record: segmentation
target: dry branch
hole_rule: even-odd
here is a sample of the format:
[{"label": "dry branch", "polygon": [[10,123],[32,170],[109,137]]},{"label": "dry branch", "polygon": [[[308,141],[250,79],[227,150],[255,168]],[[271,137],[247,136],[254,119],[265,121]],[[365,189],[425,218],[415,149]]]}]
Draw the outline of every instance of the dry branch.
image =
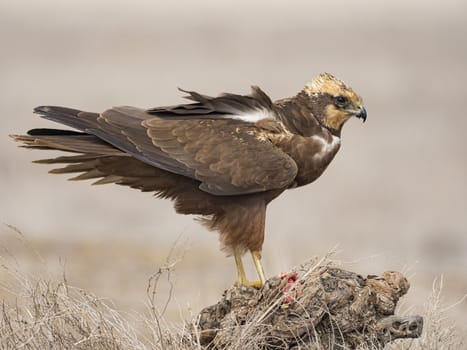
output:
[{"label": "dry branch", "polygon": [[304,274],[299,278],[298,272],[293,272],[269,279],[261,289],[245,286],[233,286],[225,292],[219,302],[202,310],[198,317],[197,326],[192,328],[192,336],[200,340],[201,344],[208,349],[336,349],[381,348],[387,343],[400,338],[416,338],[420,336],[423,328],[423,319],[419,316],[404,317],[394,315],[395,308],[400,297],[407,293],[409,286],[407,279],[399,272],[385,272],[380,276],[369,276],[365,278],[355,273],[328,266],[321,266]]}]

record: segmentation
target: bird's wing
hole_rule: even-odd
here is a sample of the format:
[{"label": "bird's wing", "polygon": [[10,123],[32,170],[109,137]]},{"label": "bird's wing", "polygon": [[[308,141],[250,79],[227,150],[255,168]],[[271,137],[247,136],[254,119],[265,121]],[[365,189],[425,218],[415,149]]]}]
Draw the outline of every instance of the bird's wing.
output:
[{"label": "bird's wing", "polygon": [[251,125],[263,119],[278,119],[272,100],[258,86],[252,86],[251,94],[245,95],[226,93],[216,97],[206,96],[193,91],[180,90],[189,94],[186,98],[195,102],[171,106],[153,108],[145,111],[156,118],[145,118],[142,125],[146,127],[152,142],[157,148],[146,147],[147,152],[156,152],[152,158],[153,164],[166,170],[202,181],[201,189],[207,192],[220,195],[230,195],[256,192],[285,187],[293,181],[297,172],[297,166],[291,158],[259,135],[257,129]]},{"label": "bird's wing", "polygon": [[267,138],[261,137],[259,129],[253,124],[233,119],[202,119],[192,118],[183,120],[154,117],[140,119],[140,123],[128,123],[127,119],[133,118],[136,109],[129,107],[118,107],[106,111],[98,118],[99,130],[88,130],[118,148],[132,154],[135,158],[162,169],[200,181],[200,190],[216,195],[237,195],[264,191],[286,187],[294,180],[297,172],[297,166],[293,159],[272,144]]},{"label": "bird's wing", "polygon": [[276,147],[266,138],[262,137],[259,130],[253,125],[234,120],[170,120],[158,118],[146,119],[142,124],[147,130],[147,134],[153,145],[173,161],[176,167],[172,169],[169,163],[165,170],[179,173],[177,167],[182,163],[186,168],[182,175],[190,173],[191,177],[202,182],[199,189],[215,195],[237,195],[264,191],[286,187],[292,183],[297,173],[297,166],[293,159]]}]

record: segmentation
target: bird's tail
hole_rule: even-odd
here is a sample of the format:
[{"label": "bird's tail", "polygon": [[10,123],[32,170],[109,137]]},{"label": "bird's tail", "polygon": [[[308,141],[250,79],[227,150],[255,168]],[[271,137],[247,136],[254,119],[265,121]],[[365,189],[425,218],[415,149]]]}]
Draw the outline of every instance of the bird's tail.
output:
[{"label": "bird's tail", "polygon": [[86,133],[67,130],[53,129],[33,129],[28,131],[27,135],[9,135],[13,140],[21,143],[21,147],[36,149],[50,149],[76,153],[100,155],[124,155],[124,153],[97,137]]},{"label": "bird's tail", "polygon": [[68,126],[81,131],[91,128],[97,124],[98,113],[86,112],[79,110],[65,107],[53,106],[39,106],[34,109],[34,113],[39,114],[42,118],[57,122]]},{"label": "bird's tail", "polygon": [[65,167],[51,170],[50,173],[83,173],[73,179],[102,178],[101,183],[108,182],[108,174],[102,174],[96,170],[96,166],[104,162],[115,161],[116,159],[127,158],[126,154],[94,135],[82,131],[91,129],[96,125],[99,114],[86,112],[70,108],[49,106],[35,107],[34,112],[40,115],[44,118],[81,130],[81,132],[69,130],[41,128],[29,130],[26,135],[9,135],[13,140],[21,143],[20,147],[35,149],[57,150],[74,153],[73,155],[63,156],[47,159],[42,159],[34,161],[35,163],[67,165]]},{"label": "bird's tail", "polygon": [[61,167],[50,170],[49,173],[60,174],[78,173],[79,174],[69,180],[76,180],[94,179],[98,180],[94,184],[114,183],[122,180],[121,176],[112,175],[112,171],[104,172],[100,171],[99,167],[108,164],[118,163],[124,158],[129,158],[126,154],[103,141],[96,136],[74,131],[54,129],[32,129],[25,135],[9,135],[16,141],[21,143],[20,147],[39,149],[57,150],[74,153],[73,155],[61,156],[53,158],[36,160],[34,163],[59,165]]}]

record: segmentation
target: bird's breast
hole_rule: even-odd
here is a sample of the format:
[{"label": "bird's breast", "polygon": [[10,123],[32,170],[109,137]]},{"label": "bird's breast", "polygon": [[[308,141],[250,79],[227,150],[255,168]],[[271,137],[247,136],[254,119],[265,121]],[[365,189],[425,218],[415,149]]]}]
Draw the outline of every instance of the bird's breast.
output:
[{"label": "bird's breast", "polygon": [[298,186],[302,186],[310,183],[314,181],[322,174],[334,157],[340,147],[340,138],[329,133],[324,133],[308,137],[297,135],[293,135],[281,139],[276,145],[293,158],[297,165],[298,171],[295,181]]}]

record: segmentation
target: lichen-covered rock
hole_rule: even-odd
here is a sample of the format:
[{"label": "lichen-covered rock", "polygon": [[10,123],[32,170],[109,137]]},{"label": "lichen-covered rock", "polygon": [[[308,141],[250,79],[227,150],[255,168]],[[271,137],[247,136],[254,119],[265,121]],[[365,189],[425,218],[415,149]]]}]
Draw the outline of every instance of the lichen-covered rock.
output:
[{"label": "lichen-covered rock", "polygon": [[414,338],[420,336],[424,322],[420,316],[393,316],[398,300],[409,290],[409,283],[401,273],[392,271],[385,272],[380,276],[368,276],[364,278],[358,274],[334,267],[323,266],[304,273],[300,277],[296,271],[269,279],[261,289],[245,286],[234,286],[226,291],[219,302],[202,310],[198,317],[197,324],[191,331],[193,335],[207,349],[346,349],[355,349],[363,345],[368,345],[372,348],[379,347],[397,338]]}]

